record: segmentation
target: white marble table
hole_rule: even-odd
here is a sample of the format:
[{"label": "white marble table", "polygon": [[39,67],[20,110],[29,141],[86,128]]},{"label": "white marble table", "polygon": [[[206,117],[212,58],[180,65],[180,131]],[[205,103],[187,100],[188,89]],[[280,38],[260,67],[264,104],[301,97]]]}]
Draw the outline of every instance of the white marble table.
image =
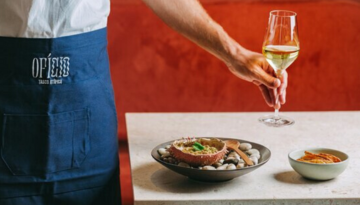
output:
[{"label": "white marble table", "polygon": [[[126,117],[135,204],[148,205],[190,205],[237,204],[266,205],[270,204],[301,205],[311,204],[322,205],[347,204],[360,205],[360,112],[290,112],[283,113],[297,121],[293,126],[282,128],[271,128],[257,122],[257,118],[265,113],[127,113]],[[270,149],[272,153],[270,161],[266,164],[253,172],[230,181],[218,183],[208,183],[191,180],[168,169],[157,163],[150,155],[151,150],[157,145],[184,136],[212,136],[236,138],[252,141],[264,145]],[[350,156],[350,163],[347,169],[338,177],[332,180],[319,182],[305,179],[292,170],[288,162],[287,155],[289,151],[305,147],[324,147],[342,150]]]}]

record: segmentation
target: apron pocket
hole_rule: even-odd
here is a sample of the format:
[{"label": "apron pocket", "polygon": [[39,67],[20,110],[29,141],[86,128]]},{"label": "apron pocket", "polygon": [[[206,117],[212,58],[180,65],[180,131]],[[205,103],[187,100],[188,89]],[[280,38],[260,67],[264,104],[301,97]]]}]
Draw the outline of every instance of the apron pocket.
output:
[{"label": "apron pocket", "polygon": [[1,156],[7,166],[13,175],[39,175],[77,168],[81,165],[90,149],[90,145],[88,132],[89,114],[88,108],[74,111],[58,113],[46,115],[32,115],[4,114],[3,119],[3,128],[2,139]]}]

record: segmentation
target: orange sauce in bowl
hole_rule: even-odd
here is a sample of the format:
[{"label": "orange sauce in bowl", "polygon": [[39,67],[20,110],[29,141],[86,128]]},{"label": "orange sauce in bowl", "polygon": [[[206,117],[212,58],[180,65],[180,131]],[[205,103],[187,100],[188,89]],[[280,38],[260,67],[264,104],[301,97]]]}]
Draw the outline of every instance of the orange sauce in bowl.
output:
[{"label": "orange sauce in bowl", "polygon": [[324,153],[315,154],[308,151],[305,151],[305,155],[297,160],[298,161],[306,162],[310,163],[323,164],[329,164],[333,163],[342,162],[340,161],[342,160],[335,156],[330,154]]}]

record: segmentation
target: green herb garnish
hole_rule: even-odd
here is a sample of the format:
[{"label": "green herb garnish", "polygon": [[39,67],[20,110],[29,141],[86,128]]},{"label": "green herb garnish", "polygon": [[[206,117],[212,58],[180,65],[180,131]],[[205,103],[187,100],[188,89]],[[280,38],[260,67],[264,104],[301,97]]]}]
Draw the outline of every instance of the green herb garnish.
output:
[{"label": "green herb garnish", "polygon": [[204,148],[204,146],[197,142],[195,142],[192,147],[193,147],[194,150],[199,151],[203,150]]}]

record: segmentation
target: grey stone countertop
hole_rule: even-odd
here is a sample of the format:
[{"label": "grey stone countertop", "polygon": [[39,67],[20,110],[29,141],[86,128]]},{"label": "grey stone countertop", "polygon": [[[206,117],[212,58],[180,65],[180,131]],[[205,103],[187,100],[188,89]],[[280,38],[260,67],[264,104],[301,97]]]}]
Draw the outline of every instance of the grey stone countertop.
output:
[{"label": "grey stone countertop", "polygon": [[[192,205],[235,204],[266,205],[270,204],[299,205],[327,205],[342,204],[360,205],[360,112],[356,111],[348,112],[282,112],[282,114],[292,118],[296,121],[294,125],[288,127],[276,128],[268,127],[257,121],[259,117],[269,113],[254,112],[250,113],[127,113],[126,118],[135,204],[142,205]],[[269,148],[272,153],[271,159],[265,165],[250,173],[226,182],[214,183],[199,182],[178,174],[162,166],[151,157],[151,150],[159,144],[186,136],[207,137],[205,136],[236,138],[250,141],[261,144]],[[324,147],[340,150],[350,155],[350,163],[346,170],[335,179],[326,181],[313,181],[303,178],[292,169],[288,161],[288,153],[292,150],[309,147]]]}]

